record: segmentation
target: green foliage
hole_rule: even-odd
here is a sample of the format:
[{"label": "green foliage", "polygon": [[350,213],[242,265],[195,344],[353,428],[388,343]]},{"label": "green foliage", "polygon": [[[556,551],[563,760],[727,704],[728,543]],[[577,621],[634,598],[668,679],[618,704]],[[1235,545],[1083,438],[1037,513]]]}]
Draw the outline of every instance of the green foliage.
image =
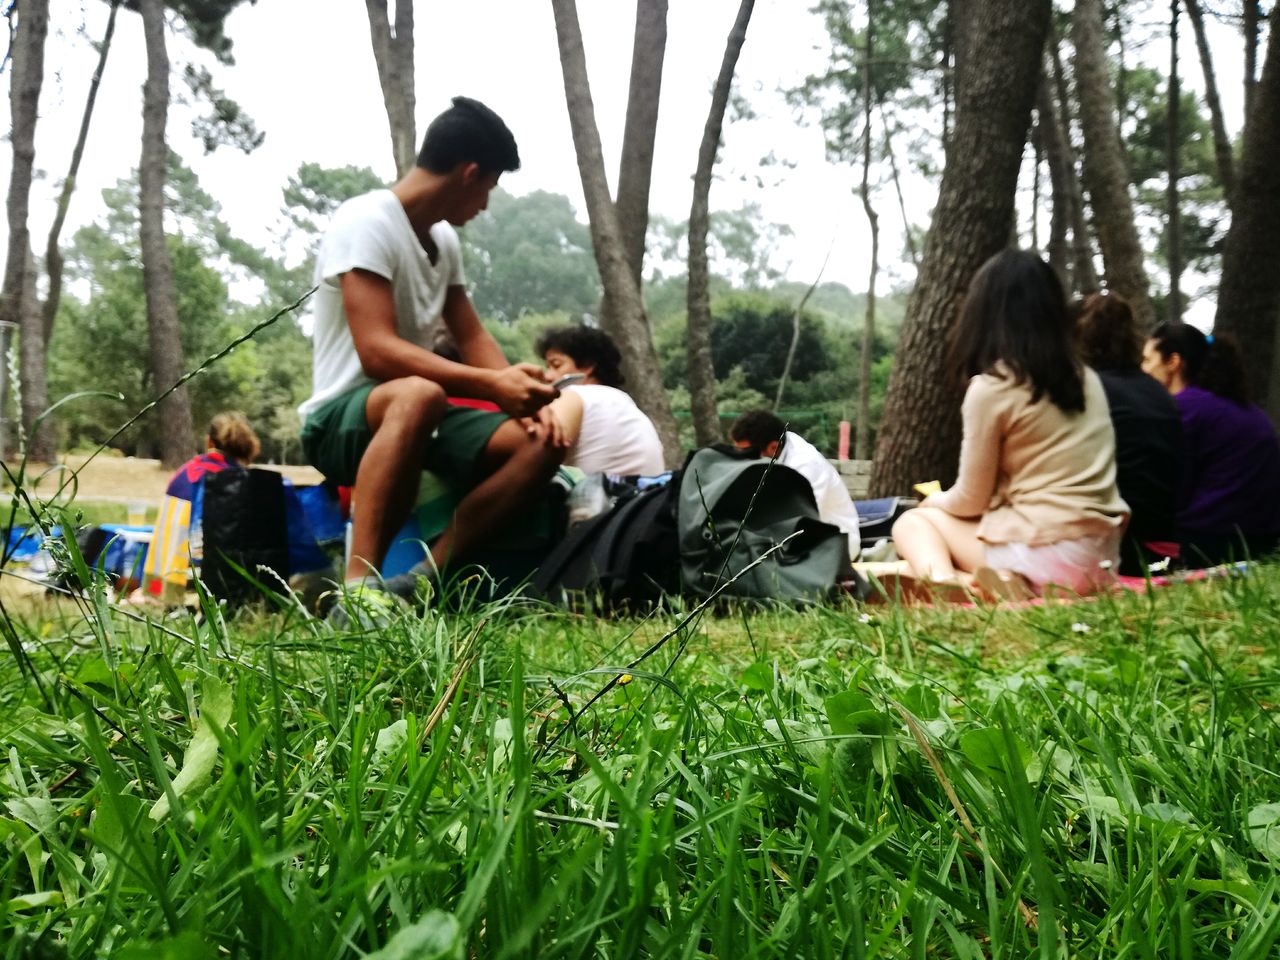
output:
[{"label": "green foliage", "polygon": [[[750,290],[760,289],[781,280],[782,272],[773,258],[781,240],[792,235],[791,227],[763,221],[759,204],[749,203],[737,209],[714,211],[709,215],[708,256],[712,272],[713,295],[716,281],[726,282],[735,288]],[[660,216],[651,216],[647,238],[646,263],[650,287],[685,277],[687,269],[688,221],[676,221]]]},{"label": "green foliage", "polygon": [[[49,353],[51,395],[58,396],[87,388],[119,392],[125,403],[72,404],[62,409],[57,420],[64,449],[96,445],[164,387],[149,382],[146,306],[137,228],[137,180],[122,181],[104,193],[109,212],[104,222],[79,229],[67,253],[67,277],[88,287],[87,299],[77,299],[75,284],[62,299]],[[212,355],[263,318],[264,306],[235,303],[229,294],[229,283],[260,286],[265,292],[265,308],[273,312],[306,291],[296,271],[232,235],[220,217],[219,206],[200,187],[192,172],[172,155],[166,197],[168,243],[174,271],[180,334],[189,367]],[[295,320],[287,316],[188,384],[196,430],[202,432],[213,415],[223,409],[240,409],[255,425],[264,444],[263,459],[284,459],[297,451],[298,419],[294,408],[310,391],[310,346]],[[154,423],[143,420],[118,440],[126,450],[150,453]]]},{"label": "green foliage", "polygon": [[[819,0],[811,11],[821,17],[832,46],[825,71],[810,75],[797,87],[785,92],[792,106],[818,110],[825,135],[828,158],[841,163],[861,163],[865,109],[866,12],[849,0]],[[928,106],[941,99],[941,70],[933,79],[940,86],[927,94],[917,91],[922,64],[941,63],[946,31],[946,5],[935,0],[892,0],[876,4],[873,40],[872,99],[876,105],[896,100],[906,106]],[[880,141],[872,132],[872,157],[881,156]]]},{"label": "green foliage", "polygon": [[304,162],[283,189],[285,211],[295,228],[318,239],[327,226],[328,220],[341,203],[387,185],[371,168],[351,166],[327,168],[316,163]]},{"label": "green foliage", "polygon": [[[293,610],[147,625],[108,605],[97,583],[79,605],[17,609],[0,593],[0,609],[38,683],[11,658],[0,662],[0,936],[9,956],[124,957],[270,956],[495,957],[643,956],[937,958],[1273,956],[1278,940],[1280,729],[1270,707],[1280,699],[1280,569],[1259,566],[1246,578],[1025,610],[763,609],[700,621],[666,609],[646,621],[611,621],[507,603],[451,614],[402,615],[373,633],[333,632]],[[164,797],[173,809],[158,825],[147,812]]]},{"label": "green foliage", "polygon": [[518,197],[496,188],[490,196],[489,207],[462,230],[464,245],[464,266],[476,311],[483,317],[510,322],[526,314],[562,311],[577,320],[584,314],[598,312],[601,290],[588,228],[577,220],[567,197],[542,190]]}]

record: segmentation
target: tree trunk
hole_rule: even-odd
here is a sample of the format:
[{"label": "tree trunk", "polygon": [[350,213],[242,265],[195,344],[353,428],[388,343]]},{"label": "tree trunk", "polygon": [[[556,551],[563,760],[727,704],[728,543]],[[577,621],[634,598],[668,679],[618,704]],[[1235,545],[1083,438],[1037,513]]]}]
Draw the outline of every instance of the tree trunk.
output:
[{"label": "tree trunk", "polygon": [[1081,293],[1094,292],[1100,287],[1094,263],[1094,252],[1091,234],[1086,217],[1084,199],[1071,135],[1072,123],[1071,99],[1062,64],[1057,39],[1051,28],[1049,48],[1058,107],[1059,125],[1064,151],[1063,156],[1070,210],[1075,289]]},{"label": "tree trunk", "polygon": [[26,263],[20,322],[21,340],[19,357],[22,381],[21,413],[27,440],[27,449],[30,459],[42,463],[51,463],[55,458],[56,450],[54,442],[52,421],[40,419],[50,405],[47,377],[47,350],[42,333],[42,317],[35,287],[36,269],[29,246],[26,250]]},{"label": "tree trunk", "polygon": [[[3,284],[0,290],[0,327],[10,336],[20,330],[21,419],[27,435],[27,448],[33,459],[49,461],[53,451],[47,426],[38,437],[32,434],[33,421],[47,406],[44,355],[35,290],[28,221],[29,201],[34,163],[34,137],[43,78],[44,49],[48,25],[48,0],[26,0],[17,11],[17,28],[11,43],[10,85],[12,166],[7,200],[8,244]],[[7,362],[9,341],[0,361],[5,367],[5,380],[0,382],[0,404],[7,392]]]},{"label": "tree trunk", "polygon": [[[157,393],[169,389],[183,374],[184,361],[179,329],[172,267],[164,231],[164,193],[168,155],[165,133],[169,95],[169,61],[167,56],[163,0],[139,0],[145,36],[148,68],[144,91],[142,149],[139,170],[139,224],[147,313],[152,381]],[[158,406],[160,457],[166,468],[177,468],[193,453],[194,433],[188,394],[185,386],[169,394]]]},{"label": "tree trunk", "polygon": [[1187,12],[1192,25],[1205,84],[1205,100],[1209,110],[1214,144],[1215,159],[1221,183],[1229,206],[1234,195],[1235,183],[1233,150],[1230,138],[1226,130],[1211,53],[1204,26],[1203,12],[1198,0],[1185,0]]},{"label": "tree trunk", "polygon": [[1168,305],[1168,317],[1171,322],[1180,322],[1182,315],[1181,276],[1183,268],[1182,259],[1179,184],[1180,177],[1179,148],[1180,144],[1179,117],[1180,86],[1178,52],[1178,28],[1180,0],[1170,0],[1170,40],[1171,54],[1168,87],[1166,155],[1167,159],[1166,227],[1166,244],[1170,283]]},{"label": "tree trunk", "polygon": [[108,20],[99,49],[99,60],[91,81],[76,142],[74,147],[68,172],[61,189],[54,219],[47,239],[45,264],[49,279],[49,291],[43,306],[43,318],[42,323],[44,346],[46,353],[52,335],[61,296],[64,261],[59,246],[60,233],[65,221],[93,115],[98,91],[112,42],[120,0],[112,0]]},{"label": "tree trunk", "polygon": [[904,232],[908,254],[913,267],[918,271],[919,267],[919,257],[915,240],[905,205],[905,200],[902,188],[900,175],[893,147],[889,122],[882,102],[879,106],[883,126],[885,154],[889,159],[892,178],[903,224]]},{"label": "tree trunk", "polygon": [[782,371],[779,380],[772,409],[776,414],[782,407],[786,387],[794,361],[800,335],[804,307],[818,286],[828,264],[831,251],[829,247],[818,274],[797,303],[793,316],[792,333]]},{"label": "tree trunk", "polygon": [[883,423],[878,436],[872,483],[873,496],[907,493],[913,483],[933,479],[948,481],[955,476],[959,446],[961,388],[946,375],[944,357],[950,329],[974,272],[1007,243],[1021,159],[1041,67],[1051,8],[1050,0],[986,0],[971,7],[973,46],[956,78],[956,111],[952,146],[942,178],[938,203],[926,243],[918,283],[912,292],[889,386]]},{"label": "tree trunk", "polygon": [[860,352],[855,438],[855,460],[867,460],[870,455],[870,381],[874,343],[879,242],[878,215],[872,203],[870,185],[872,121],[874,53],[874,30],[875,8],[873,0],[868,0],[863,73],[864,126],[863,161],[860,197],[871,231],[871,250],[868,285]]},{"label": "tree trunk", "polygon": [[727,40],[700,146],[694,178],[688,237],[687,336],[688,373],[693,423],[697,444],[701,446],[720,441],[722,434],[716,403],[716,381],[712,365],[707,238],[709,230],[709,193],[725,115],[736,67],[754,5],[754,0],[741,0],[736,18]]},{"label": "tree trunk", "polygon": [[1084,177],[1103,260],[1107,285],[1112,292],[1119,293],[1130,302],[1139,330],[1150,330],[1155,324],[1155,312],[1148,293],[1148,284],[1129,191],[1130,181],[1117,123],[1115,105],[1107,70],[1106,47],[1101,0],[1078,0],[1072,22],[1072,38],[1075,50],[1075,78],[1085,143]]},{"label": "tree trunk", "polygon": [[627,262],[616,207],[610,195],[588,77],[582,39],[574,0],[552,0],[569,117],[587,209],[595,256],[604,289],[616,308],[606,331],[615,339],[622,355],[622,369],[632,396],[655,423],[669,464],[676,464],[682,456],[675,420],[664,387],[639,288],[634,281]]},{"label": "tree trunk", "polygon": [[1050,233],[1046,252],[1050,266],[1057,272],[1066,290],[1074,290],[1069,251],[1068,237],[1071,223],[1071,203],[1067,186],[1068,173],[1065,155],[1066,147],[1050,87],[1050,79],[1047,73],[1041,78],[1037,94],[1038,129],[1040,130],[1049,172],[1051,201]]},{"label": "tree trunk", "polygon": [[1264,63],[1244,132],[1241,160],[1238,172],[1239,197],[1248,200],[1237,205],[1225,243],[1214,332],[1233,333],[1241,343],[1251,391],[1257,400],[1267,406],[1272,418],[1280,423],[1280,404],[1269,393],[1277,336],[1280,331],[1280,270],[1276,269],[1276,252],[1280,247],[1280,167],[1275,158],[1280,155],[1280,31],[1273,19]]},{"label": "tree trunk", "polygon": [[667,30],[668,0],[638,0],[629,90],[616,202],[620,229],[629,268],[638,289],[642,289],[643,265],[649,214],[649,195]]},{"label": "tree trunk", "polygon": [[1244,0],[1243,7],[1244,67],[1244,99],[1246,124],[1252,109],[1257,79],[1257,53],[1261,21],[1264,17],[1259,0]]},{"label": "tree trunk", "polygon": [[414,26],[413,0],[397,0],[394,27],[389,21],[386,0],[365,0],[370,27],[371,40],[390,130],[394,160],[398,177],[402,177],[415,166],[418,148],[415,123],[414,56],[413,34]]}]

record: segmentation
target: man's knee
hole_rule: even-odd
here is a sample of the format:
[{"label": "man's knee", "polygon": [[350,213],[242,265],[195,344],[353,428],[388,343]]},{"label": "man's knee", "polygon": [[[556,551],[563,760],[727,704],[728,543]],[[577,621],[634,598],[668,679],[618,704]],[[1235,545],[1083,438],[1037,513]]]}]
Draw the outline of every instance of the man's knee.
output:
[{"label": "man's knee", "polygon": [[447,407],[447,399],[443,388],[433,382],[420,377],[404,377],[381,385],[376,389],[383,392],[383,409],[378,428],[392,423],[402,429],[409,429],[430,434],[438,425]]}]

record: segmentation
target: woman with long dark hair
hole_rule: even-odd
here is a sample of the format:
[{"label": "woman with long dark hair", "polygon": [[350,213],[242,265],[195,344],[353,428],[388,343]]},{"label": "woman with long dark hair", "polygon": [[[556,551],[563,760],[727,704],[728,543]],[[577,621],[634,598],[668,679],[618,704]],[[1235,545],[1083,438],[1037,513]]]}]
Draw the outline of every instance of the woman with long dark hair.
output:
[{"label": "woman with long dark hair", "polygon": [[1078,357],[1061,282],[1042,259],[1023,251],[1006,250],[987,261],[973,278],[950,344],[950,367],[955,378],[968,381],[962,411],[964,430],[957,481],[949,490],[931,495],[897,521],[893,533],[898,551],[917,577],[935,584],[963,584],[976,572],[981,586],[1007,594],[1017,587],[1039,593],[1049,584],[1086,594],[1111,579],[1129,512],[1116,487],[1115,438],[1101,381]]},{"label": "woman with long dark hair", "polygon": [[1171,392],[1182,416],[1183,468],[1178,500],[1178,520],[1184,561],[1191,564],[1211,564],[1274,551],[1280,538],[1280,440],[1265,413],[1250,400],[1240,349],[1229,335],[1208,335],[1187,324],[1162,323],[1143,345],[1143,369]]}]

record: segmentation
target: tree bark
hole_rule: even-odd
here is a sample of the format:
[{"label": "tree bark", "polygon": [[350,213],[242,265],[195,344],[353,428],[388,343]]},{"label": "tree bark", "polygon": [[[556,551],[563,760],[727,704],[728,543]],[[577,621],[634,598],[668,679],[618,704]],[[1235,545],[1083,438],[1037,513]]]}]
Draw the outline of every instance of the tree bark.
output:
[{"label": "tree bark", "polygon": [[397,0],[394,26],[389,20],[386,0],[365,0],[370,27],[371,40],[386,112],[388,117],[394,160],[398,177],[402,177],[415,166],[418,148],[415,123],[414,56],[413,32],[414,28],[413,0]]},{"label": "tree bark", "polygon": [[700,146],[693,182],[693,194],[688,231],[687,340],[688,372],[693,422],[697,444],[701,446],[722,440],[722,433],[716,405],[716,383],[711,354],[711,319],[709,296],[709,270],[707,250],[707,237],[709,230],[709,195],[722,129],[735,71],[754,5],[754,0],[741,0],[736,18],[727,40]]},{"label": "tree bark", "polygon": [[638,0],[627,108],[616,201],[620,230],[629,268],[638,289],[642,289],[643,265],[649,214],[649,195],[667,30],[668,0]]},{"label": "tree bark", "polygon": [[1051,28],[1049,50],[1058,107],[1059,125],[1064,151],[1063,155],[1070,209],[1075,289],[1082,293],[1092,292],[1100,289],[1094,261],[1094,247],[1085,212],[1084,198],[1071,136],[1072,122],[1071,99],[1062,64],[1057,39]]},{"label": "tree bark", "polygon": [[952,146],[942,178],[938,203],[926,243],[918,282],[911,295],[888,391],[884,420],[878,436],[871,488],[875,496],[907,493],[913,483],[931,479],[948,481],[955,476],[959,448],[961,388],[946,375],[944,357],[950,329],[975,270],[1007,244],[1018,175],[1043,56],[1051,8],[1050,0],[986,0],[971,7],[973,45],[956,77],[956,111]]},{"label": "tree bark", "polygon": [[855,459],[866,460],[870,455],[870,381],[874,344],[879,243],[878,215],[872,203],[870,185],[872,122],[875,6],[873,0],[867,0],[867,24],[865,38],[865,58],[863,70],[864,130],[862,176],[860,186],[860,198],[870,227],[871,243],[868,285],[860,350],[859,373],[855,435]]},{"label": "tree bark", "polygon": [[53,331],[61,296],[64,260],[59,247],[60,234],[63,227],[83,154],[101,80],[112,42],[120,0],[111,0],[110,10],[103,38],[99,46],[99,60],[91,81],[76,142],[74,147],[68,172],[61,189],[54,219],[47,239],[45,264],[49,279],[49,291],[42,310],[42,328],[46,355]]},{"label": "tree bark", "polygon": [[31,251],[27,246],[20,320],[21,341],[19,357],[22,381],[21,413],[27,440],[27,450],[30,460],[42,463],[51,463],[55,458],[56,451],[52,421],[39,419],[50,407],[46,362],[47,348],[42,335],[42,318],[35,285],[36,269]]},{"label": "tree bark", "polygon": [[[147,313],[152,381],[157,393],[169,389],[183,374],[184,360],[179,330],[173,272],[164,231],[164,190],[167,171],[168,151],[165,133],[169,95],[169,60],[167,54],[163,0],[140,0],[139,6],[144,29],[148,68],[144,91],[142,147],[139,171],[139,223]],[[165,468],[177,468],[193,453],[194,433],[188,394],[185,386],[172,392],[158,405],[160,457]]]},{"label": "tree bark", "polygon": [[1257,79],[1257,53],[1261,21],[1264,17],[1259,0],[1244,0],[1243,7],[1244,69],[1244,99],[1246,123],[1252,109]]},{"label": "tree bark", "polygon": [[1187,13],[1191,21],[1205,84],[1205,101],[1209,110],[1214,144],[1215,161],[1224,192],[1230,206],[1235,190],[1234,157],[1230,138],[1226,130],[1211,52],[1206,36],[1202,9],[1198,0],[1185,0]]},{"label": "tree bark", "polygon": [[7,200],[8,244],[3,284],[0,290],[0,329],[6,334],[0,359],[6,374],[0,382],[0,405],[6,400],[9,338],[20,330],[21,419],[27,436],[27,450],[34,459],[47,462],[54,453],[47,424],[38,436],[31,431],[35,420],[48,405],[43,346],[35,288],[28,221],[30,191],[34,165],[34,137],[43,78],[44,51],[48,25],[48,0],[25,0],[17,12],[17,29],[12,39],[10,68],[11,140],[13,159]]},{"label": "tree bark", "polygon": [[592,237],[594,253],[604,289],[616,308],[606,329],[616,341],[622,355],[622,369],[632,396],[655,423],[669,465],[680,461],[681,451],[675,420],[664,387],[639,288],[634,281],[627,262],[616,207],[610,195],[588,77],[582,39],[574,0],[552,0],[567,105]]},{"label": "tree bark", "polygon": [[1150,330],[1157,318],[1148,293],[1148,284],[1129,191],[1130,180],[1117,122],[1115,104],[1107,71],[1106,47],[1101,0],[1078,0],[1072,22],[1076,85],[1085,144],[1084,176],[1103,259],[1106,281],[1110,290],[1125,297],[1131,305],[1139,330]]},{"label": "tree bark", "polygon": [[1065,155],[1067,149],[1050,88],[1050,79],[1047,73],[1041,78],[1037,93],[1038,128],[1041,133],[1050,179],[1051,210],[1050,231],[1046,252],[1050,266],[1057,272],[1066,290],[1074,290],[1070,258],[1069,233],[1072,220],[1070,199],[1067,186],[1068,173]]},{"label": "tree bark", "polygon": [[1170,0],[1170,72],[1168,82],[1166,161],[1167,169],[1166,218],[1166,249],[1170,279],[1170,289],[1167,307],[1169,321],[1180,322],[1182,315],[1181,275],[1183,268],[1182,257],[1179,182],[1181,176],[1179,158],[1180,135],[1179,126],[1180,87],[1178,49],[1178,33],[1180,0]]},{"label": "tree bark", "polygon": [[1280,166],[1275,159],[1280,153],[1280,31],[1274,17],[1264,63],[1245,128],[1238,175],[1239,196],[1246,199],[1234,212],[1224,248],[1215,331],[1234,334],[1241,343],[1251,392],[1267,408],[1274,421],[1280,422],[1280,384],[1272,384],[1273,362],[1280,330],[1280,270],[1276,269],[1276,252],[1280,247]]}]

